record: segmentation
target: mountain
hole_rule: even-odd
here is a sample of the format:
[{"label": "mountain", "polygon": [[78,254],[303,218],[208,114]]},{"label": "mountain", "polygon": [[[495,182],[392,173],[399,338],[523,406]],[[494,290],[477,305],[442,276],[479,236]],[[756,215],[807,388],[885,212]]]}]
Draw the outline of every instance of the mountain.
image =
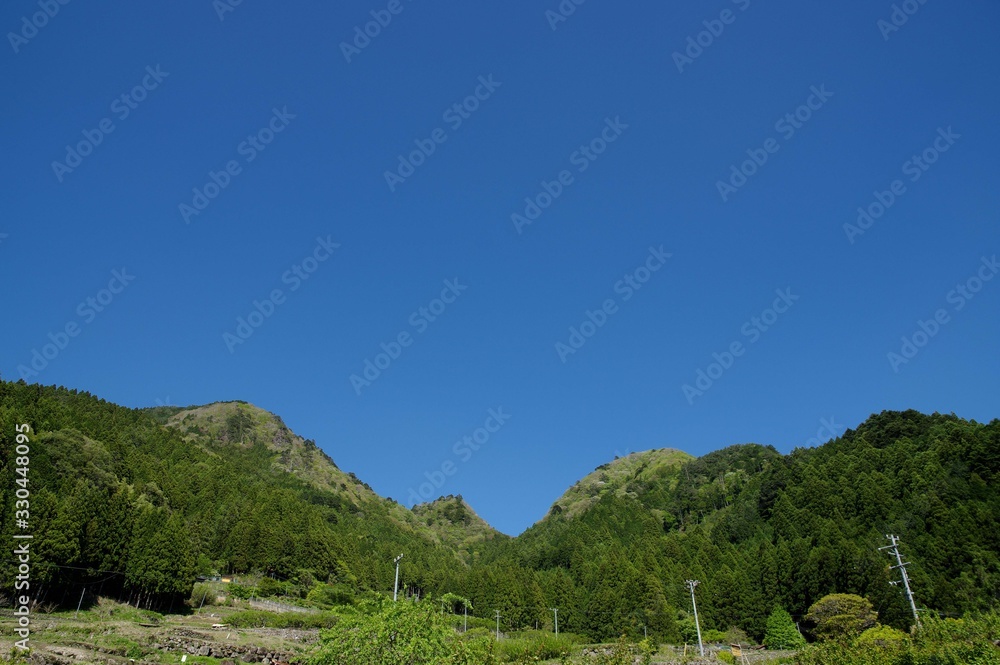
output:
[{"label": "mountain", "polygon": [[382,500],[370,488],[353,474],[341,471],[332,459],[311,440],[304,439],[290,430],[279,416],[244,402],[221,402],[202,406],[183,408],[159,407],[150,411],[155,415],[161,413],[161,419],[166,426],[176,429],[186,441],[209,449],[210,441],[249,449],[259,444],[277,455],[272,460],[272,469],[292,475],[317,489],[337,493],[358,507],[370,502]]},{"label": "mountain", "polygon": [[434,539],[444,547],[455,552],[464,561],[468,563],[474,559],[477,553],[477,546],[494,539],[509,540],[508,536],[497,531],[477,514],[461,495],[455,496],[450,495],[431,502],[416,505],[411,510],[416,519],[426,525],[434,535]]},{"label": "mountain", "polygon": [[553,516],[572,518],[577,517],[598,502],[602,496],[612,493],[620,497],[638,498],[637,491],[651,484],[661,485],[668,490],[676,483],[678,471],[684,464],[696,459],[687,453],[672,449],[661,449],[642,452],[635,452],[598,467],[571,487],[554,503],[546,517]]},{"label": "mountain", "polygon": [[[351,474],[341,471],[315,444],[295,435],[275,416],[245,403],[230,402],[191,408],[127,409],[75,390],[0,381],[0,425],[12,433],[15,423],[30,424],[31,527],[34,537],[32,585],[37,597],[59,602],[76,588],[100,584],[101,591],[160,607],[172,605],[189,593],[196,574],[261,572],[282,579],[322,580],[360,591],[392,588],[394,555],[407,551],[407,582],[417,591],[449,584],[462,565],[455,551],[443,545],[439,536],[401,505],[379,496]],[[11,537],[17,528],[11,519],[15,497],[14,440],[3,437],[0,504],[5,510],[0,537]],[[12,570],[10,561],[0,563],[4,580]]]},{"label": "mountain", "polygon": [[[291,432],[277,416],[240,401],[185,408],[126,409],[77,390],[0,381],[0,431],[12,433],[16,424],[29,423],[33,598],[62,603],[79,597],[81,588],[165,609],[188,595],[196,574],[209,572],[260,573],[304,595],[328,581],[327,596],[343,599],[393,588],[393,558],[403,551],[403,593],[439,596],[450,592],[471,600],[475,617],[501,616],[501,627],[552,626],[552,608],[558,608],[560,629],[600,640],[647,632],[658,639],[691,640],[690,591],[684,581],[695,579],[703,631],[737,628],[760,640],[770,610],[781,606],[800,620],[814,601],[832,592],[863,594],[873,603],[883,624],[908,627],[909,606],[892,582],[897,574],[881,547],[890,533],[900,537],[919,607],[951,617],[1000,605],[1000,421],[978,423],[950,415],[883,411],[828,443],[783,454],[765,444],[736,444],[696,458],[671,448],[635,453],[601,466],[568,489],[536,524],[515,539],[494,532],[459,495],[406,509],[342,470],[316,444]],[[18,479],[13,436],[0,438],[0,538],[9,539],[20,529],[12,519]],[[0,579],[14,579],[12,558],[0,559]]]}]

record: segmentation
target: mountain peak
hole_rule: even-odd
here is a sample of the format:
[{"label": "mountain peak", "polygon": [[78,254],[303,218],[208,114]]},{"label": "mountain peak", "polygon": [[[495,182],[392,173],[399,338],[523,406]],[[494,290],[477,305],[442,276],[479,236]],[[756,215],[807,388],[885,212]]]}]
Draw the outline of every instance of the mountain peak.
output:
[{"label": "mountain peak", "polygon": [[462,558],[467,557],[471,546],[482,541],[505,536],[497,531],[477,514],[461,495],[450,495],[440,497],[433,501],[415,505],[411,510],[417,522],[427,526],[439,543],[457,550]]},{"label": "mountain peak", "polygon": [[630,484],[635,481],[645,481],[662,478],[677,470],[684,464],[696,458],[687,453],[673,448],[664,448],[638,452],[634,452],[599,466],[592,472],[570,487],[552,506],[546,518],[556,515],[571,518],[579,516],[609,491],[625,496],[631,492]]},{"label": "mountain peak", "polygon": [[352,473],[346,473],[312,440],[301,437],[288,428],[278,415],[244,401],[213,402],[206,405],[170,409],[165,424],[178,430],[188,440],[205,446],[208,441],[218,444],[251,448],[258,444],[277,454],[271,465],[278,470],[289,473],[318,488],[346,496],[357,506],[373,500],[382,501],[371,488]]}]

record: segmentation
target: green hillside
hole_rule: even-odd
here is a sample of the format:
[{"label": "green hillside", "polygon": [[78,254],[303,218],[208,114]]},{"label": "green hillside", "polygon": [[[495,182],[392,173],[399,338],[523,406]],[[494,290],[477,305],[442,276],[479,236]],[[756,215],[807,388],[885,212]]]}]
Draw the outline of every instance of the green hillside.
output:
[{"label": "green hillside", "polygon": [[412,509],[413,516],[430,530],[433,539],[448,549],[455,552],[462,561],[470,563],[476,558],[480,545],[493,539],[509,540],[509,537],[497,531],[484,521],[462,497],[449,495],[430,502],[416,505]]},{"label": "green hillside", "polygon": [[[189,408],[127,409],[74,390],[0,381],[0,509],[0,537],[8,539],[18,530],[14,522],[14,424],[31,424],[32,594],[52,602],[73,602],[82,588],[163,610],[189,594],[196,575],[215,571],[273,578],[270,588],[306,592],[320,582],[330,582],[337,603],[393,588],[393,557],[404,551],[404,595],[454,594],[471,600],[474,616],[492,619],[501,612],[501,628],[552,627],[552,608],[559,608],[560,629],[601,640],[644,633],[670,641],[691,640],[690,596],[684,580],[699,579],[698,600],[703,630],[741,629],[759,641],[771,610],[781,606],[801,622],[810,605],[828,593],[854,593],[870,599],[883,623],[907,629],[911,617],[881,547],[888,532],[901,537],[918,603],[927,613],[955,616],[996,607],[1000,598],[1000,420],[985,425],[947,415],[884,411],[828,444],[783,455],[767,445],[736,445],[696,458],[670,448],[636,453],[603,465],[568,489],[537,524],[515,539],[497,533],[460,497],[447,497],[407,510],[341,470],[316,444],[292,433],[276,416],[239,401]],[[0,579],[13,580],[12,560],[0,560]]]},{"label": "green hillside", "polygon": [[[15,484],[12,465],[14,424],[24,422],[32,426],[30,467],[34,597],[57,602],[78,593],[81,586],[162,609],[187,596],[197,574],[257,572],[280,579],[318,580],[344,585],[358,592],[393,588],[392,556],[407,551],[407,580],[414,590],[426,593],[447,585],[457,561],[454,552],[440,545],[429,528],[420,524],[408,510],[376,495],[349,474],[342,473],[315,445],[291,434],[275,417],[248,405],[232,403],[189,409],[131,410],[74,390],[0,382],[0,426],[3,432],[0,502],[4,509],[0,537],[9,538],[16,528],[12,521]],[[10,580],[12,562],[9,557],[0,562],[1,579]]]}]

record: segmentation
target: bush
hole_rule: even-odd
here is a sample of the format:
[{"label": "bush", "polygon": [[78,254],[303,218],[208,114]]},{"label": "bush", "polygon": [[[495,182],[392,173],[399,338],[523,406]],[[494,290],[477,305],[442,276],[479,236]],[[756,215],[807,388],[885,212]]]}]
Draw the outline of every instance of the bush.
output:
[{"label": "bush", "polygon": [[766,633],[763,644],[769,649],[792,650],[802,648],[807,643],[799,632],[790,614],[784,609],[779,607],[774,610],[766,621]]},{"label": "bush", "polygon": [[610,648],[602,649],[600,653],[587,656],[584,661],[589,665],[633,665],[637,663],[644,665],[649,665],[653,654],[655,650],[649,641],[644,639],[637,644],[630,643],[624,635]]},{"label": "bush", "polygon": [[109,598],[104,597],[100,597],[97,604],[96,613],[103,619],[108,619],[122,621],[131,621],[139,623],[158,623],[163,619],[163,615],[150,610],[136,609],[130,605],[117,602]]},{"label": "bush", "polygon": [[251,598],[254,592],[254,588],[245,586],[231,581],[227,586],[227,592],[230,597],[241,599],[247,599]]},{"label": "bush", "polygon": [[858,636],[865,630],[876,625],[877,615],[870,601],[865,598],[851,594],[830,594],[822,598],[811,606],[805,618],[816,626],[813,632],[820,640],[842,639]]},{"label": "bush", "polygon": [[256,587],[256,595],[259,597],[269,597],[283,595],[287,592],[288,588],[287,584],[268,577],[263,577],[258,583]]},{"label": "bush", "polygon": [[278,613],[259,610],[246,610],[229,615],[227,622],[234,627],[241,628],[295,628],[299,629],[320,628],[330,628],[338,623],[339,617],[332,613],[312,613],[296,612]]},{"label": "bush", "polygon": [[335,628],[321,633],[321,643],[317,650],[305,660],[308,665],[496,665],[498,661],[494,653],[494,640],[474,632],[459,637],[448,625],[446,619],[430,601],[424,603],[373,601],[360,602],[361,611],[344,616]]},{"label": "bush", "polygon": [[352,605],[355,601],[353,590],[343,584],[332,585],[320,583],[315,585],[311,590],[306,597],[306,601],[310,604],[321,607],[331,607],[339,605]]},{"label": "bush", "polygon": [[557,637],[552,633],[532,633],[499,642],[496,651],[502,662],[516,663],[531,662],[560,658],[569,654],[573,647],[573,642],[571,638],[561,635]]},{"label": "bush", "polygon": [[1000,650],[993,643],[1000,628],[1000,615],[994,614],[985,617],[967,618],[962,620],[927,618],[924,627],[909,637],[898,631],[883,627],[874,627],[847,644],[830,642],[808,647],[799,654],[799,665],[1000,665]]},{"label": "bush", "polygon": [[865,631],[856,639],[856,644],[860,646],[868,646],[873,648],[902,647],[909,641],[908,635],[896,629],[886,626],[878,625]]},{"label": "bush", "polygon": [[725,632],[713,629],[709,629],[702,632],[703,643],[712,643],[723,644],[727,642],[727,635]]},{"label": "bush", "polygon": [[204,606],[212,606],[217,604],[218,597],[214,586],[206,583],[197,583],[193,586],[191,595],[187,602],[189,606],[195,609]]}]

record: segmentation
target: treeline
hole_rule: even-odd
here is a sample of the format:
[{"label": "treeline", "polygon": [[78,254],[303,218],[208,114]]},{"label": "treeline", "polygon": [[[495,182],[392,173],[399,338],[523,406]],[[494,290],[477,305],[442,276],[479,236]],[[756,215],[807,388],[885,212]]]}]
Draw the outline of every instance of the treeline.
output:
[{"label": "treeline", "polygon": [[906,629],[912,616],[899,588],[889,584],[898,578],[881,546],[889,544],[884,534],[900,535],[918,603],[930,613],[953,617],[998,606],[1000,590],[1000,420],[983,425],[950,416],[884,412],[826,445],[782,456],[770,447],[751,445],[722,449],[651,479],[626,481],[624,494],[609,486],[590,510],[570,521],[554,513],[513,542],[487,551],[483,559],[490,564],[470,571],[464,591],[478,608],[501,609],[517,624],[552,623],[551,607],[559,607],[560,628],[602,639],[648,632],[672,641],[692,638],[691,599],[685,580],[694,579],[703,629],[742,629],[755,641],[763,638],[769,613],[780,606],[800,620],[813,602],[830,593],[853,593],[871,599],[882,623]]},{"label": "treeline", "polygon": [[[456,561],[453,554],[432,544],[390,515],[392,504],[378,499],[358,505],[332,492],[320,490],[272,466],[276,453],[259,443],[245,448],[207,439],[186,442],[178,431],[162,426],[150,411],[126,409],[77,390],[0,381],[0,509],[0,537],[7,543],[18,529],[14,521],[14,425],[27,422],[32,428],[29,479],[33,598],[45,602],[76,602],[83,586],[89,591],[163,610],[182,607],[198,574],[255,572],[280,579],[329,582],[359,591],[392,589],[391,557],[405,550],[412,578],[438,589]],[[0,579],[13,580],[12,557],[0,559]]]},{"label": "treeline", "polygon": [[[900,535],[918,604],[929,612],[951,617],[996,607],[1000,598],[1000,420],[985,425],[939,414],[884,412],[826,445],[782,455],[766,445],[733,446],[683,464],[655,464],[624,479],[612,473],[589,508],[571,518],[557,510],[518,538],[468,538],[459,554],[426,533],[422,522],[387,500],[319,488],[275,467],[277,452],[244,436],[248,423],[225,423],[226,437],[197,437],[163,426],[164,412],[123,408],[75,390],[0,381],[0,537],[11,543],[14,525],[13,433],[15,424],[27,422],[33,430],[30,469],[33,597],[75,603],[81,588],[163,610],[189,596],[196,576],[214,571],[272,578],[305,596],[321,581],[323,593],[339,602],[393,588],[392,558],[404,551],[402,596],[439,597],[449,592],[470,600],[472,616],[493,619],[501,613],[501,629],[552,628],[557,607],[560,630],[608,641],[624,634],[678,642],[694,640],[688,579],[700,581],[696,590],[703,631],[739,629],[758,642],[774,609],[783,608],[802,624],[809,607],[828,593],[858,594],[872,601],[882,623],[906,629],[911,617],[884,552],[885,534]],[[439,510],[456,528],[479,529],[458,501]],[[0,580],[14,579],[10,557],[0,560]]]}]

